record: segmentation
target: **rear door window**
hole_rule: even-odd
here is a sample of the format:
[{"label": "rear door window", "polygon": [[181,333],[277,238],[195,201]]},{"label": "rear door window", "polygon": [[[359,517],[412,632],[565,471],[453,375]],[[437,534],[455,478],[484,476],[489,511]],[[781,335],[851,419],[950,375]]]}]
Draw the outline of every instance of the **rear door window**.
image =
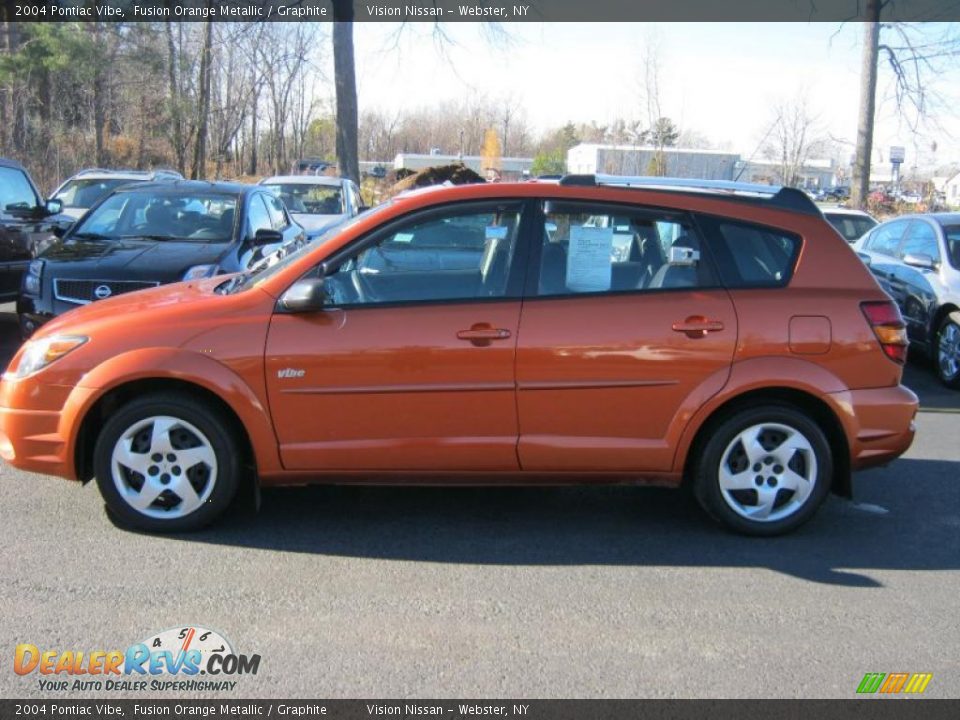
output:
[{"label": "rear door window", "polygon": [[701,254],[700,236],[688,217],[658,210],[550,201],[544,204],[544,220],[541,244],[537,295],[542,296],[560,296],[590,293],[635,292],[709,286],[715,284],[714,274]]},{"label": "rear door window", "polygon": [[779,229],[730,221],[725,219],[710,218],[703,221],[705,226],[710,228],[712,238],[716,240],[714,249],[723,282],[729,288],[750,288],[781,287],[789,283],[802,243],[799,237]]}]

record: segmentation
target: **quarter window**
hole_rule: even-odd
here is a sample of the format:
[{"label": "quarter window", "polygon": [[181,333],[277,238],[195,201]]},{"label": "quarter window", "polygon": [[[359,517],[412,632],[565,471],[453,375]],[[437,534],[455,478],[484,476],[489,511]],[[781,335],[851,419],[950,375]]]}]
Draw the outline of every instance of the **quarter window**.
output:
[{"label": "quarter window", "polygon": [[546,205],[540,257],[538,296],[552,296],[587,293],[625,292],[703,286],[711,282],[709,270],[701,258],[701,242],[693,226],[684,218],[642,210],[597,208],[550,201]]},{"label": "quarter window", "polygon": [[715,228],[717,261],[724,284],[731,288],[783,287],[790,279],[801,245],[800,238],[775,229],[733,222],[721,219],[704,221]]},{"label": "quarter window", "polygon": [[392,232],[345,261],[326,278],[327,291],[336,305],[361,305],[501,297],[505,297],[516,244],[520,210],[515,208],[453,214],[407,224]]}]

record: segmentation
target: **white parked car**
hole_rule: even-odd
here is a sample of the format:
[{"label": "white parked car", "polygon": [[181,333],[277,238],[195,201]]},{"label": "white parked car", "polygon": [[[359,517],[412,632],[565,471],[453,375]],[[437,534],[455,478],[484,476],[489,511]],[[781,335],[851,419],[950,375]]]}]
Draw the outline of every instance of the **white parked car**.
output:
[{"label": "white parked car", "polygon": [[281,199],[294,220],[304,228],[310,236],[316,235],[365,209],[357,185],[349,179],[323,176],[292,175],[269,177],[259,182]]},{"label": "white parked car", "polygon": [[184,179],[181,174],[172,170],[153,170],[149,171],[127,170],[115,170],[95,168],[80,171],[60,185],[51,197],[61,201],[63,205],[62,213],[76,219],[83,215],[101,199],[120,186],[132,182],[144,182],[168,180],[172,181]]},{"label": "white parked car", "polygon": [[877,220],[867,213],[859,210],[851,209],[830,207],[832,208],[821,208],[825,218],[849,243],[853,243],[878,224]]}]

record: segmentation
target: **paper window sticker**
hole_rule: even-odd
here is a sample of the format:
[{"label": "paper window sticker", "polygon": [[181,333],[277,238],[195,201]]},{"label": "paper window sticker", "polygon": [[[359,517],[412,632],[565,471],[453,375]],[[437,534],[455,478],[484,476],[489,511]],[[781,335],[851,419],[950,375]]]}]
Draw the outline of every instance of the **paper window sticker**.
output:
[{"label": "paper window sticker", "polygon": [[505,226],[487,226],[485,229],[485,239],[504,239],[507,237],[509,228]]},{"label": "paper window sticker", "polygon": [[396,233],[393,238],[393,242],[408,243],[412,242],[414,236],[413,233]]},{"label": "paper window sticker", "polygon": [[611,289],[612,270],[611,259],[614,233],[612,227],[600,228],[573,226],[570,230],[570,237],[567,258],[566,284],[569,289],[576,292],[599,292]]}]

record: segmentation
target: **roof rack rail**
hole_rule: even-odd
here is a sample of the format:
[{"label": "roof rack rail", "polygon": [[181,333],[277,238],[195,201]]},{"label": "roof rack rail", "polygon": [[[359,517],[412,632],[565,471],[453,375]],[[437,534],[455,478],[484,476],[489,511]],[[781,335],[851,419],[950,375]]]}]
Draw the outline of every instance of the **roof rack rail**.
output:
[{"label": "roof rack rail", "polygon": [[602,174],[573,174],[562,177],[559,185],[572,186],[607,186],[730,195],[743,199],[759,201],[774,208],[809,214],[820,214],[820,210],[808,195],[797,188],[719,180],[707,180],[691,178],[672,178],[648,176],[622,176]]}]

